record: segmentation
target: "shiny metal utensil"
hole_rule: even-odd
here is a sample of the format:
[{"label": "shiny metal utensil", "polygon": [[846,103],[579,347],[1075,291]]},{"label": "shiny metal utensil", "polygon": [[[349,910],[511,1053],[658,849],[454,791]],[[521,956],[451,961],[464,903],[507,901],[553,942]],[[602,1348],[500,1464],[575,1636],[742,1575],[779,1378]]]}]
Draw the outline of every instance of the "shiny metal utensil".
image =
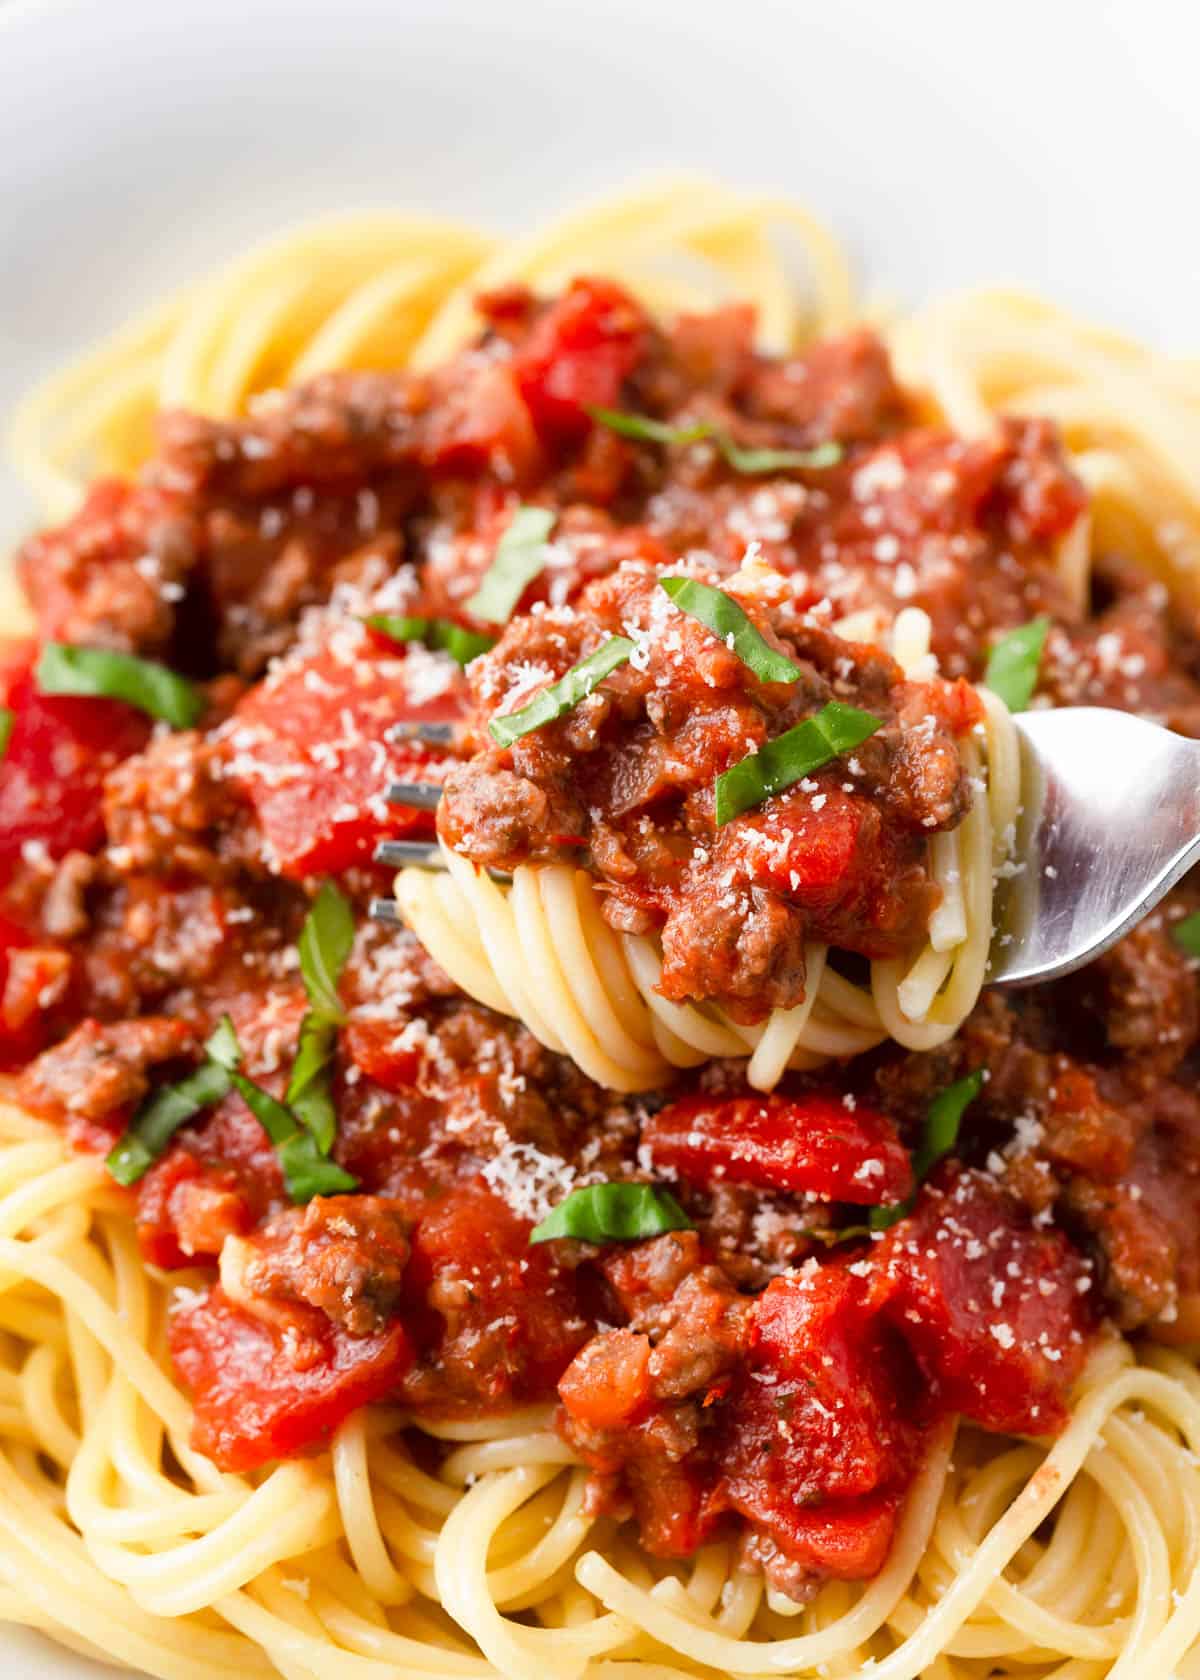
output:
[{"label": "shiny metal utensil", "polygon": [[1102,708],[1080,707],[1021,712],[1014,719],[1022,745],[1022,811],[1013,852],[1015,873],[998,881],[988,983],[1009,987],[1031,986],[1071,973],[1106,950],[1133,927],[1200,858],[1200,744],[1128,713]]},{"label": "shiny metal utensil", "polygon": [[[998,881],[987,983],[1007,987],[1031,986],[1071,973],[1106,950],[1135,925],[1200,858],[1200,744],[1133,715],[1110,709],[1079,707],[1023,712],[1014,718],[1022,749],[1022,807],[1012,859]],[[394,866],[445,867],[439,848],[427,842],[383,842],[376,860]],[[435,808],[442,791],[436,784],[392,783],[387,799],[428,811]],[[399,916],[393,900],[375,900],[371,915],[394,922]]]}]

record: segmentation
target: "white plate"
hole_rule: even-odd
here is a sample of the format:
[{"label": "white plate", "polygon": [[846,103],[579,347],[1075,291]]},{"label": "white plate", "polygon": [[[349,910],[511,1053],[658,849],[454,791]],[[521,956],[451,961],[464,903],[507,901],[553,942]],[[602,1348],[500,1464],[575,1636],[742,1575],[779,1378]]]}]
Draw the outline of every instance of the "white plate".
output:
[{"label": "white plate", "polygon": [[[847,238],[871,282],[905,300],[964,284],[1019,282],[1182,350],[1196,350],[1200,228],[1193,204],[1200,136],[1194,81],[1200,10],[1176,0],[1015,0],[994,8],[941,0],[199,0],[0,0],[0,417],[28,382],[178,280],[289,220],[326,209],[396,202],[512,226],[645,169],[684,165],[722,173],[736,183],[783,189],[813,205]],[[0,1674],[30,1680],[74,1680],[96,1671],[36,1640],[8,1633],[0,1646]],[[15,485],[0,478],[0,529],[27,517]]]}]

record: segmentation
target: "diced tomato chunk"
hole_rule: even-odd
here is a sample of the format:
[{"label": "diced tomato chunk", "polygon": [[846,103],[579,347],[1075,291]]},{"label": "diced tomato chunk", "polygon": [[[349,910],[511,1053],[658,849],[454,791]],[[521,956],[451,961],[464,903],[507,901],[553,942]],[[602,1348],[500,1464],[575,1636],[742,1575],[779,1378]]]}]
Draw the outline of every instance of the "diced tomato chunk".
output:
[{"label": "diced tomato chunk", "polygon": [[896,1286],[889,1312],[928,1377],[935,1382],[947,1406],[991,1430],[1039,1435],[1054,1433],[1066,1422],[1068,1395],[1086,1357],[1092,1320],[1086,1264],[1060,1232],[1036,1229],[1023,1209],[992,1180],[979,1172],[950,1170],[922,1189],[912,1214],[895,1226],[875,1253]]},{"label": "diced tomato chunk", "polygon": [[588,408],[618,406],[622,385],[641,357],[648,338],[648,320],[639,305],[619,285],[600,279],[578,278],[538,321],[511,365],[518,385],[541,437],[568,440],[583,436],[592,424]]},{"label": "diced tomato chunk", "polygon": [[398,1025],[393,1021],[367,1019],[350,1022],[343,1032],[342,1045],[351,1062],[366,1076],[387,1091],[395,1093],[407,1092],[415,1086],[422,1063],[422,1052],[409,1040],[404,1040]]},{"label": "diced tomato chunk", "polygon": [[433,472],[474,473],[490,469],[506,482],[522,482],[534,476],[543,459],[529,410],[511,367],[497,363],[480,368],[475,376],[447,394],[443,404],[435,411],[423,458]]},{"label": "diced tomato chunk", "polygon": [[54,859],[72,850],[93,850],[103,839],[102,792],[105,775],[119,761],[142,748],[151,728],[146,717],[119,701],[41,695],[31,674],[37,649],[25,642],[0,654],[0,701],[14,713],[10,739],[0,764],[0,876],[10,870],[27,842],[43,846]]},{"label": "diced tomato chunk", "polygon": [[239,1190],[235,1174],[227,1167],[207,1166],[188,1150],[177,1146],[159,1160],[139,1183],[137,1201],[137,1233],[142,1254],[148,1262],[168,1270],[196,1264],[198,1256],[217,1257],[226,1236],[244,1234],[251,1229],[255,1218],[245,1195]]},{"label": "diced tomato chunk", "polygon": [[884,1558],[917,1449],[915,1373],[899,1338],[880,1317],[888,1290],[875,1275],[860,1276],[839,1263],[810,1266],[775,1279],[755,1304],[749,1365],[730,1406],[722,1457],[724,1475],[713,1496],[717,1507],[736,1509],[758,1526],[793,1561],[820,1573],[855,1578],[875,1572]]},{"label": "diced tomato chunk", "polygon": [[593,1430],[617,1429],[636,1421],[650,1402],[650,1345],[648,1337],[623,1328],[593,1338],[575,1357],[559,1382],[559,1394],[570,1417]]},{"label": "diced tomato chunk", "polygon": [[347,1415],[394,1392],[411,1362],[411,1349],[404,1329],[397,1323],[376,1334],[360,1338],[330,1329],[325,1357],[300,1371],[290,1362],[282,1340],[272,1328],[233,1305],[218,1286],[184,1303],[171,1317],[170,1350],[178,1372],[192,1391],[195,1409],[193,1445],[223,1469],[240,1472],[323,1445]]},{"label": "diced tomato chunk", "polygon": [[720,1182],[806,1193],[836,1201],[866,1205],[904,1200],[912,1189],[910,1158],[890,1118],[861,1104],[849,1109],[840,1099],[816,1093],[798,1097],[772,1096],[723,1099],[698,1094],[668,1106],[646,1120],[641,1135],[656,1166],[673,1171],[687,1182],[709,1187]]},{"label": "diced tomato chunk", "polygon": [[472,1409],[552,1397],[558,1380],[587,1335],[587,1325],[578,1312],[572,1274],[551,1255],[546,1245],[529,1245],[530,1222],[516,1216],[498,1195],[467,1185],[435,1201],[414,1231],[407,1280],[424,1357],[406,1401],[433,1407],[460,1404]]},{"label": "diced tomato chunk", "polygon": [[239,706],[231,739],[230,777],[241,784],[254,808],[271,856],[282,874],[296,880],[316,874],[335,874],[369,861],[378,842],[385,837],[433,836],[433,813],[387,803],[384,792],[390,780],[442,781],[453,761],[418,743],[388,740],[389,727],[400,721],[450,721],[459,714],[462,690],[456,678],[444,692],[425,700],[406,687],[405,658],[367,644],[346,661],[329,649],[295,662],[251,691]]}]

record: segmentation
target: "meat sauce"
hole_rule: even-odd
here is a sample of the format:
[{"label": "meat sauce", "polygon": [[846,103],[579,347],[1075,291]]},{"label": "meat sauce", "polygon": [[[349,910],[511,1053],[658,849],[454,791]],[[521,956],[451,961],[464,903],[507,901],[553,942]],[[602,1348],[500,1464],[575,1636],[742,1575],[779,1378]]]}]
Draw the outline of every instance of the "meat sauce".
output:
[{"label": "meat sauce", "polygon": [[[386,804],[388,779],[444,780],[446,827],[484,862],[594,853],[617,925],[661,932],[671,995],[717,998],[747,1019],[801,994],[803,938],[826,937],[866,956],[901,945],[929,912],[926,837],[962,814],[956,739],[973,719],[960,679],[979,676],[995,632],[1049,613],[1044,694],[1135,707],[1191,729],[1200,715],[1193,625],[1117,556],[1104,560],[1090,608],[1064,589],[1056,555],[1086,505],[1050,425],[1008,420],[991,440],[965,442],[928,427],[895,383],[881,344],[862,331],[781,360],[757,353],[746,309],[657,326],[614,284],[584,279],[547,304],[516,288],[484,298],[482,342],[433,374],[328,374],[232,423],[165,415],[156,456],[136,483],[98,485],[73,521],[26,544],[18,563],[42,639],[56,638],[167,661],[202,685],[206,708],[195,729],[174,733],[120,704],[43,696],[32,677],[36,646],[12,647],[0,668],[13,733],[0,770],[0,1050],[22,1100],[82,1149],[107,1152],[147,1096],[196,1068],[207,1034],[229,1013],[251,1078],[282,1099],[307,1003],[296,942],[321,879],[333,879],[356,912],[333,1069],[337,1159],[359,1188],[292,1206],[272,1143],[237,1090],[196,1114],[127,1195],[147,1260],[209,1273],[173,1310],[170,1351],[196,1406],[196,1443],[232,1470],[319,1448],[354,1408],[385,1397],[419,1417],[472,1416],[558,1399],[560,1427],[592,1469],[592,1505],[634,1522],[648,1550],[676,1557],[721,1532],[784,1593],[877,1571],[926,1444],[950,1411],[993,1430],[1053,1433],[1101,1317],[1169,1338],[1200,1329],[1200,1112],[1193,1063],[1199,1026],[1193,965],[1169,937],[1189,886],[1083,978],[1015,1002],[986,997],[955,1042],[925,1056],[886,1049],[751,1096],[738,1064],[713,1065],[636,1104],[599,1088],[519,1026],[462,997],[408,934],[368,921],[380,837],[433,834],[432,817]],[[714,835],[710,782],[736,751],[789,725],[797,697],[749,680],[716,639],[681,619],[682,669],[652,647],[576,714],[500,756],[483,749],[482,722],[532,664],[542,683],[607,634],[650,625],[656,576],[667,566],[730,585],[767,638],[801,664],[804,716],[833,692],[875,709],[884,724],[854,773],[826,775]],[[377,613],[439,617],[475,630],[466,605],[522,501],[556,516],[549,558],[494,651],[464,674],[446,654],[395,644],[365,623]],[[692,1227],[632,1243],[529,1242],[532,1227],[574,1187],[621,1179],[669,1181]],[[711,441],[640,443],[593,421],[595,406],[718,429],[746,449],[842,448],[835,465],[763,475],[737,473]],[[912,686],[877,649],[834,641],[829,627],[851,610],[926,610],[945,682]],[[916,1186],[911,1162],[932,1099],[979,1067],[990,1076],[966,1113],[956,1155]],[[721,849],[752,912],[739,940],[699,857]],[[434,720],[460,725],[456,749],[426,746],[394,725]],[[750,545],[789,588],[771,599],[748,588]],[[910,1205],[888,1231],[863,1234],[867,1208]]]},{"label": "meat sauce", "polygon": [[[802,1001],[805,945],[810,940],[871,956],[899,956],[922,934],[938,895],[927,871],[928,837],[959,822],[970,800],[955,738],[982,717],[977,700],[966,683],[906,683],[898,666],[879,650],[850,643],[801,614],[779,576],[743,569],[725,591],[799,674],[789,682],[760,681],[722,639],[672,607],[651,564],[627,560],[610,577],[587,584],[576,604],[520,618],[470,672],[474,712],[463,743],[485,743],[464,769],[451,771],[438,814],[439,833],[454,849],[480,865],[508,871],[522,862],[576,858],[586,845],[603,888],[603,915],[621,932],[660,932],[663,952],[662,991],[673,1000],[715,1001],[746,1022]],[[718,826],[713,789],[718,775],[832,702],[850,705],[882,725],[848,757],[816,769],[765,807]],[[487,719],[507,712],[616,635],[634,638],[637,656],[569,713],[500,750],[487,739]]]}]

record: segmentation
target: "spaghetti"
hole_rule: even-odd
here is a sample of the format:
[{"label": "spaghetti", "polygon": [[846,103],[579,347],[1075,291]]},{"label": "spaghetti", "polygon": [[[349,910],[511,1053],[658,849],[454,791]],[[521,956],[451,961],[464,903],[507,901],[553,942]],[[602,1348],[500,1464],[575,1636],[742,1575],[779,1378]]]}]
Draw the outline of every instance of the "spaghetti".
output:
[{"label": "spaghetti", "polygon": [[[795,1007],[775,1010],[763,1026],[740,1026],[718,1009],[668,1000],[661,993],[662,953],[647,936],[616,936],[604,921],[592,877],[566,864],[518,865],[510,889],[499,886],[443,844],[448,880],[416,867],[397,877],[394,894],[406,921],[457,985],[492,1008],[520,1018],[547,1048],[568,1053],[592,1079],[617,1091],[655,1090],[670,1078],[672,1069],[697,1065],[708,1058],[749,1056],[746,1079],[755,1090],[772,1091],[787,1068],[812,1069],[830,1057],[851,1057],[890,1037],[910,1049],[926,1050],[950,1039],[974,1006],[985,976],[991,937],[993,872],[1005,863],[1019,803],[1019,752],[1006,706],[995,696],[982,690],[984,757],[973,742],[963,750],[967,773],[987,791],[976,795],[961,827],[934,841],[933,874],[940,900],[923,947],[908,960],[882,959],[873,964],[870,989],[855,985],[828,966],[825,946],[810,944],[806,950],[807,996]],[[930,627],[924,614],[909,608],[896,619],[892,649],[906,674],[928,672]]]},{"label": "spaghetti", "polygon": [[[723,1530],[685,1558],[654,1557],[588,1494],[589,1457],[555,1430],[550,1406],[525,1403],[479,1418],[390,1403],[351,1410],[310,1457],[223,1471],[193,1445],[193,1410],[171,1370],[170,1317],[208,1293],[213,1268],[140,1253],[129,1200],[94,1155],[70,1151],[61,1130],[8,1101],[0,1110],[0,1618],[42,1630],[77,1652],[169,1680],[284,1674],[291,1680],[504,1676],[508,1680],[673,1680],[704,1673],[954,1680],[1014,1674],[1084,1680],[1200,1673],[1200,1379],[1190,1354],[1103,1333],[1071,1397],[1070,1416],[1056,1439],[1014,1438],[941,1417],[932,1424],[883,1566],[867,1581],[832,1580],[799,1602],[747,1569]],[[655,184],[511,243],[419,218],[381,214],[303,228],[200,283],[31,396],[13,431],[16,462],[52,517],[70,516],[93,472],[130,473],[149,457],[155,411],[176,404],[218,417],[273,408],[272,389],[332,368],[435,368],[474,331],[476,294],[527,281],[554,291],[582,270],[613,275],[663,314],[747,299],[758,306],[763,343],[786,353],[852,321],[853,299],[839,250],[803,212],[693,181]],[[955,1048],[984,976],[992,879],[1016,810],[1016,760],[1006,709],[980,688],[986,723],[962,748],[969,774],[988,778],[961,825],[933,841],[942,907],[917,958],[876,960],[869,989],[851,983],[810,946],[805,1002],[756,1028],[660,995],[661,954],[646,935],[617,935],[600,919],[590,879],[567,866],[528,866],[504,888],[448,853],[448,875],[404,875],[396,888],[412,926],[459,987],[617,1091],[644,1091],[705,1058],[747,1057],[754,1087],[894,1039],[911,1049]],[[1071,613],[1084,620],[1094,565],[1118,549],[1186,601],[1200,550],[1200,387],[1194,371],[1007,293],[937,306],[888,332],[903,383],[931,421],[989,441],[1003,411],[1056,419],[1092,499],[1056,541],[1048,576],[1063,610],[1046,649],[1052,675],[1064,667]],[[288,841],[279,816],[308,751],[264,720],[268,704],[299,710],[285,659],[256,715],[236,716],[219,743],[272,833],[276,868],[303,879],[335,867]],[[909,609],[892,571],[877,603],[830,591],[856,639],[886,638],[906,671],[929,674],[930,634],[943,667],[959,655],[943,621]],[[308,694],[333,715],[354,691],[375,703],[358,610],[335,628],[347,655],[306,666]],[[1121,702],[1145,673],[1072,656],[1078,694]],[[346,1031],[372,1047],[382,1005],[370,991],[393,960],[359,936],[370,962]],[[425,1055],[446,1092],[445,1060],[426,1048],[443,997],[404,1026],[401,1056]],[[1163,1339],[1192,1325],[1186,1278],[1153,1320]],[[771,233],[799,234],[812,284],[799,292]],[[243,1064],[264,1080],[305,999]],[[354,775],[359,744],[349,731],[336,745],[342,777]],[[199,891],[173,933],[207,914]],[[515,1160],[545,1165],[534,1143],[518,1142]],[[53,997],[54,972],[37,971],[37,996]],[[886,444],[870,469],[887,494]],[[214,943],[237,941],[238,909]],[[516,1091],[526,1075],[511,1061],[502,1073]],[[295,793],[324,822],[306,782]],[[183,751],[168,737],[149,752]]]}]

